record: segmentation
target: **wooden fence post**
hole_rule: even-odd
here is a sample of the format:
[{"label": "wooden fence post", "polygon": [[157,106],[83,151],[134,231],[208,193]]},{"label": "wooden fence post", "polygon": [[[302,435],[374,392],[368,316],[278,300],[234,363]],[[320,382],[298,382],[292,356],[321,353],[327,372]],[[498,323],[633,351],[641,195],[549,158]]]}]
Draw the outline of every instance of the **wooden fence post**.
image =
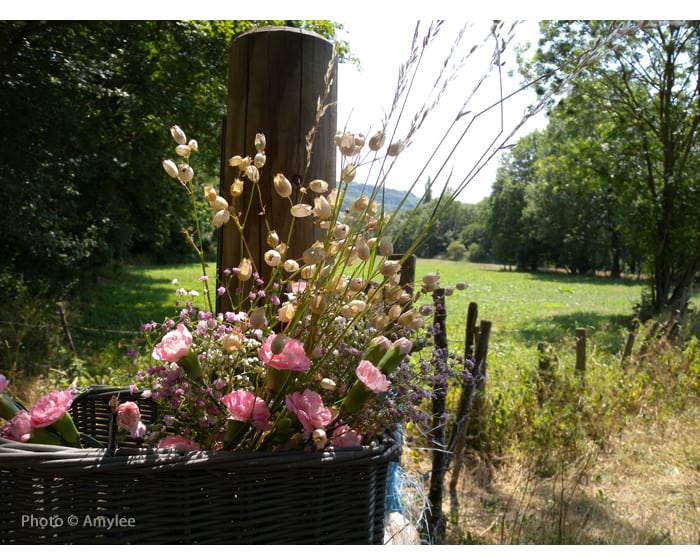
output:
[{"label": "wooden fence post", "polygon": [[[446,409],[447,385],[435,389],[432,405],[432,433],[434,438],[433,445],[432,469],[430,478],[429,499],[430,506],[427,512],[427,522],[430,540],[431,544],[440,544],[444,536],[445,530],[445,521],[442,509],[445,473],[448,462],[448,458],[444,417]],[[448,343],[446,329],[446,323],[445,290],[441,288],[433,291],[435,332],[434,337],[436,350],[442,350],[447,353]],[[444,358],[448,358],[445,353]]]},{"label": "wooden fence post", "polygon": [[57,301],[57,306],[61,320],[63,331],[70,349],[73,354],[77,354],[77,353],[68,324],[65,312],[64,303],[61,301]]},{"label": "wooden fence post", "polygon": [[631,356],[633,347],[636,336],[634,332],[629,332],[627,338],[626,342],[621,359],[621,366],[624,367],[627,361]]},{"label": "wooden fence post", "polygon": [[[310,161],[307,167],[306,135],[316,124],[317,101],[323,97],[326,87],[325,77],[333,55],[333,44],[317,34],[295,28],[279,27],[263,27],[244,33],[232,41],[229,63],[229,81],[222,167],[221,193],[237,211],[248,215],[243,233],[230,221],[220,229],[217,264],[218,277],[221,282],[223,269],[236,268],[243,257],[249,257],[264,282],[269,278],[270,271],[263,262],[263,254],[268,250],[266,221],[290,247],[284,259],[299,259],[304,251],[316,240],[321,240],[323,231],[309,218],[297,219],[292,226],[289,199],[281,198],[274,193],[273,176],[282,172],[293,184],[292,199],[313,206],[314,193],[309,190],[299,199],[301,187],[314,179],[323,179],[333,188],[336,184],[336,155],[333,141],[337,124],[337,64],[332,71],[332,83],[326,102],[330,103],[317,130]],[[234,169],[226,164],[226,160],[235,155],[255,155],[254,143],[257,132],[266,135],[266,162],[260,173],[260,196],[246,188],[242,196],[232,199],[230,187],[235,177]],[[229,311],[227,297],[219,297],[218,311]],[[240,287],[245,291],[248,283],[240,285],[235,277],[230,288]]]},{"label": "wooden fence post", "polygon": [[478,306],[476,302],[471,302],[468,307],[465,337],[465,345],[464,356],[465,360],[470,360],[474,358],[477,336],[477,329],[476,322],[478,314]]},{"label": "wooden fence post", "polygon": [[585,371],[586,351],[586,333],[585,328],[576,328],[575,332],[576,340],[576,358],[575,371],[581,375]]},{"label": "wooden fence post", "polygon": [[486,394],[486,377],[487,371],[488,349],[491,330],[492,325],[491,321],[481,320],[475,354],[474,376],[476,383],[473,404],[473,413],[472,420],[467,431],[468,448],[478,451],[482,451],[482,443],[484,414],[484,406]]}]

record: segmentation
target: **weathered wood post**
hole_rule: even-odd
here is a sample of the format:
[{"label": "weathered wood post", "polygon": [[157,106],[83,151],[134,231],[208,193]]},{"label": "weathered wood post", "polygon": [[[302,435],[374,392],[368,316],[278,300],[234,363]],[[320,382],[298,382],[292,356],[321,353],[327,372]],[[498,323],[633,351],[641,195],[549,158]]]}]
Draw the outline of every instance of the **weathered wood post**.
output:
[{"label": "weathered wood post", "polygon": [[621,359],[621,366],[624,367],[631,356],[636,336],[635,332],[631,331],[628,334]]},{"label": "weathered wood post", "polygon": [[586,332],[585,328],[576,328],[575,332],[576,342],[576,356],[575,371],[582,376],[585,371],[586,353]]},{"label": "weathered wood post", "polygon": [[[432,544],[440,544],[445,534],[445,520],[442,508],[444,488],[444,479],[448,458],[446,447],[446,432],[445,419],[447,390],[448,386],[446,382],[444,386],[435,386],[431,410],[432,414],[433,456],[428,499],[430,504],[427,514],[428,533]],[[434,311],[434,325],[436,329],[434,336],[435,348],[444,352],[439,358],[447,359],[448,340],[446,330],[446,321],[445,290],[441,288],[433,291]]]},{"label": "weathered wood post", "polygon": [[[254,268],[266,283],[271,273],[263,261],[263,254],[270,248],[267,244],[268,224],[290,247],[284,259],[299,259],[303,251],[315,241],[322,239],[322,230],[314,226],[311,218],[292,220],[290,213],[290,201],[275,194],[273,180],[276,173],[283,173],[293,184],[292,201],[313,206],[314,193],[309,190],[301,195],[301,188],[314,179],[323,179],[333,188],[336,183],[336,158],[333,140],[337,121],[337,66],[332,69],[332,84],[326,98],[327,108],[316,131],[311,159],[307,159],[307,134],[316,125],[317,101],[323,97],[326,88],[325,77],[334,54],[332,43],[317,34],[295,28],[279,27],[264,27],[244,33],[232,41],[229,63],[229,81],[222,167],[221,193],[240,215],[247,214],[243,234],[231,220],[220,229],[217,264],[218,277],[221,281],[223,270],[237,267],[245,256],[250,258]],[[240,197],[231,197],[230,187],[236,177],[235,170],[225,163],[231,156],[255,156],[254,142],[257,132],[266,135],[265,164],[260,170],[260,196],[248,186]],[[229,311],[227,297],[219,297],[219,311]],[[250,290],[250,282],[241,286],[235,277],[230,288],[242,287],[243,291]]]}]

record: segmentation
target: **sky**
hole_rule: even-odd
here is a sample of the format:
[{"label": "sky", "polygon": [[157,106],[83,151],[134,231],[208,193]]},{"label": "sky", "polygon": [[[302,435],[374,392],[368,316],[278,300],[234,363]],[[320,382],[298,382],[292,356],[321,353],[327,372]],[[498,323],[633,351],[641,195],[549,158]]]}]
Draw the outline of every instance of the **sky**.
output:
[{"label": "sky", "polygon": [[[492,154],[491,142],[497,140],[499,145],[521,120],[527,106],[535,100],[533,91],[523,91],[505,103],[502,110],[495,108],[476,118],[443,172],[437,173],[447,155],[428,156],[453,121],[487,66],[495,43],[489,38],[482,49],[472,54],[469,63],[455,72],[455,77],[436,107],[430,110],[423,128],[416,134],[413,145],[400,154],[386,181],[388,187],[406,191],[416,182],[412,192],[419,196],[423,194],[427,180],[434,180],[433,192],[446,186],[456,188],[484,154]],[[348,41],[353,54],[359,58],[360,65],[340,64],[338,78],[338,127],[369,135],[379,129],[382,117],[391,105],[400,66],[408,57],[417,20],[395,20],[388,28],[384,19],[349,18],[340,20],[344,27],[340,37]],[[517,72],[513,50],[515,44],[537,41],[537,20],[519,22],[510,44],[502,59],[501,86],[498,74],[494,73],[485,80],[466,108],[471,113],[459,120],[460,131],[465,128],[471,117],[501,99],[501,89],[506,96],[520,88],[521,78]],[[446,22],[434,42],[428,48],[411,96],[403,127],[422,106],[438,71],[453,45],[458,32],[467,22],[455,19]],[[491,160],[464,188],[458,199],[467,203],[476,203],[489,195],[499,160],[500,150]],[[490,20],[479,20],[469,26],[452,58],[459,60],[476,44],[482,44],[491,26]],[[546,119],[540,114],[528,121],[514,138],[545,125]],[[434,166],[421,174],[424,164],[431,158]],[[453,145],[458,137],[453,134],[445,145]],[[367,182],[374,184],[376,176],[367,176]],[[366,181],[358,173],[357,183]],[[425,29],[428,23],[423,21],[420,29]],[[396,137],[401,138],[401,127]]]}]

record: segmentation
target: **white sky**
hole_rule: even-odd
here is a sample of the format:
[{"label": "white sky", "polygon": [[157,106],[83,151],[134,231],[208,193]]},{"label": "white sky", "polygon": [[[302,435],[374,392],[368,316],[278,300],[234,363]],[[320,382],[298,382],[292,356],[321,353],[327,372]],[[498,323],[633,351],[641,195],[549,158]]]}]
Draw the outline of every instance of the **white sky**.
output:
[{"label": "white sky", "polygon": [[[338,80],[338,127],[361,133],[377,130],[384,112],[390,108],[400,66],[408,56],[416,24],[416,20],[396,20],[387,26],[385,19],[349,18],[341,21],[345,28],[342,37],[349,42],[351,50],[360,60],[361,68],[348,64],[340,64]],[[387,180],[388,187],[406,191],[417,178],[413,193],[420,196],[429,177],[435,179],[434,171],[419,176],[423,165],[429,158],[428,154],[443,135],[488,64],[483,55],[458,72],[458,76],[435,110],[431,110],[424,126],[416,136],[415,144],[400,155]],[[456,187],[497,137],[501,128],[501,112],[493,110],[475,120],[460,149],[451,159],[449,166],[436,181],[434,191],[442,188],[448,173],[452,171],[451,186]],[[407,123],[424,101],[428,87],[453,44],[458,30],[466,21],[449,20],[438,36],[443,38],[429,47],[430,58],[426,60],[416,93],[416,102],[403,120]],[[499,160],[497,155],[468,185],[459,197],[461,201],[474,203],[489,195]],[[528,104],[534,101],[534,93],[527,91],[519,94],[504,106],[502,141],[521,119]],[[466,108],[474,115],[500,99],[498,75],[493,73]],[[481,44],[488,33],[491,21],[479,20],[467,32],[454,59],[459,59],[475,44]],[[503,71],[503,94],[507,95],[520,87],[514,56],[510,47],[505,55]],[[519,23],[512,45],[537,40],[537,20]],[[528,132],[544,124],[544,118],[537,116],[521,132]],[[491,56],[493,41],[488,41],[483,53]],[[515,77],[508,77],[508,70],[516,71]],[[460,121],[463,128],[468,121],[467,116]],[[358,173],[357,182],[364,182],[363,175]],[[446,154],[433,159],[443,161]],[[373,183],[374,179],[368,176],[367,182]]]}]

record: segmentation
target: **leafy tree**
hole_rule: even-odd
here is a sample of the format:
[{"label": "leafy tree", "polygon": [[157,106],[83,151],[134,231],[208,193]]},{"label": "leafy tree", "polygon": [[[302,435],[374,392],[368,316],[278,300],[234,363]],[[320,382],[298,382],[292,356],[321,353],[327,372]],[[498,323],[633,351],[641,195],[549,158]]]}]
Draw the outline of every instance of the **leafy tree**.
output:
[{"label": "leafy tree", "polygon": [[[469,209],[467,205],[452,199],[450,191],[446,190],[440,196],[419,204],[416,208],[402,211],[392,219],[391,229],[394,240],[394,249],[398,254],[410,249],[416,241],[426,235],[421,244],[415,252],[418,257],[433,258],[446,254],[448,246],[454,241],[459,239],[460,232],[467,222]],[[433,219],[433,215],[440,213],[439,219]],[[426,223],[432,223],[430,229],[426,230]]]},{"label": "leafy tree", "polygon": [[[9,270],[34,282],[41,282],[60,293],[80,278],[116,260],[141,255],[161,261],[183,259],[191,253],[182,238],[182,229],[192,221],[187,206],[158,163],[172,143],[166,131],[175,122],[208,148],[198,155],[197,170],[215,182],[219,172],[220,143],[221,118],[225,112],[229,46],[233,37],[257,25],[284,24],[282,21],[0,21],[0,118],[3,122],[0,201],[5,209],[5,217],[0,223],[0,259]],[[288,22],[333,37],[338,25],[324,21]]]},{"label": "leafy tree", "polygon": [[[629,203],[647,219],[641,232],[653,279],[651,287],[653,310],[659,312],[679,301],[700,270],[700,238],[697,228],[700,206],[696,205],[697,177],[692,172],[696,167],[698,127],[700,123],[700,22],[649,22],[621,29],[608,21],[563,21],[541,23],[542,37],[534,60],[523,68],[530,76],[547,74],[556,68],[564,68],[564,74],[576,76],[574,82],[580,96],[587,97],[593,110],[602,110],[618,125],[617,146],[627,145],[612,157],[622,157],[631,151],[634,155],[626,159],[616,198],[620,201]],[[598,59],[576,67],[568,66],[593,41],[607,41],[612,46],[598,51]],[[556,73],[542,89],[542,94],[560,88]]]},{"label": "leafy tree", "polygon": [[486,224],[486,229],[490,244],[491,253],[499,261],[508,265],[515,265],[521,268],[535,269],[539,263],[539,253],[531,249],[529,233],[525,223],[526,195],[527,187],[534,179],[538,145],[541,140],[541,132],[534,132],[521,140],[515,148],[504,156],[501,166],[498,170],[489,200],[490,210]]},{"label": "leafy tree", "polygon": [[466,254],[467,249],[463,243],[458,240],[454,240],[447,248],[447,254],[449,259],[453,261],[459,261],[463,260]]}]

